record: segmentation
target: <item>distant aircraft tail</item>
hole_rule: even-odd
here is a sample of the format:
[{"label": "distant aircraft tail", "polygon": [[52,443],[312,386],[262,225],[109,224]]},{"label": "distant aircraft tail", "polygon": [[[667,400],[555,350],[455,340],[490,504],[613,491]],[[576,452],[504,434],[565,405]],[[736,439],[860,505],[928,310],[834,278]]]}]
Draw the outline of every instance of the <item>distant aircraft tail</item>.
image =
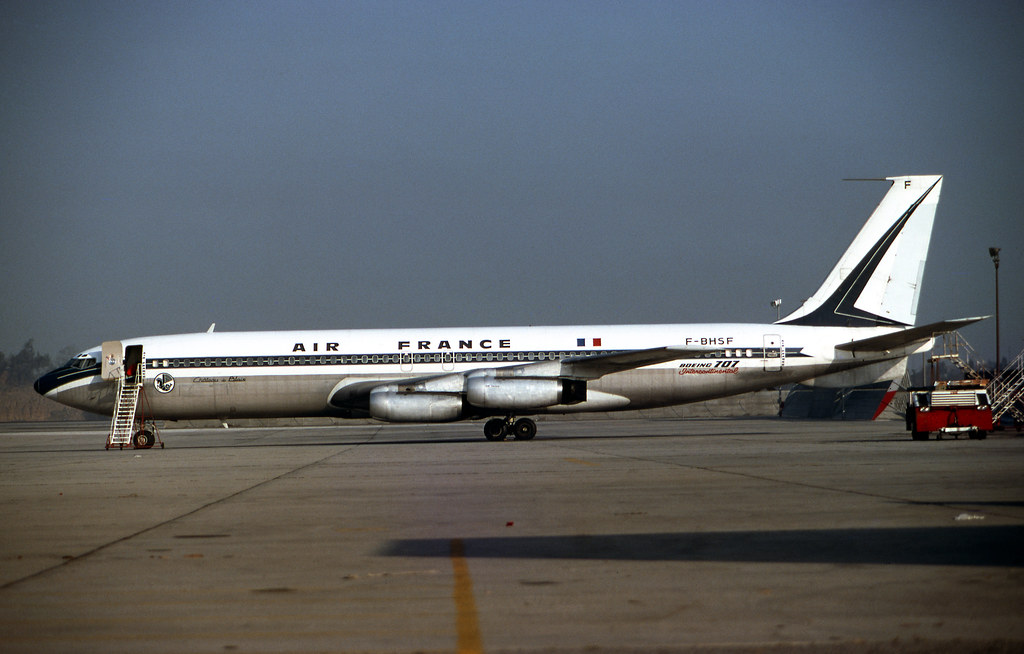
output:
[{"label": "distant aircraft tail", "polygon": [[887,177],[892,186],[842,257],[829,274],[820,288],[795,311],[777,322],[784,324],[822,326],[909,326],[915,323],[920,291],[935,213],[942,185],[942,175]]}]

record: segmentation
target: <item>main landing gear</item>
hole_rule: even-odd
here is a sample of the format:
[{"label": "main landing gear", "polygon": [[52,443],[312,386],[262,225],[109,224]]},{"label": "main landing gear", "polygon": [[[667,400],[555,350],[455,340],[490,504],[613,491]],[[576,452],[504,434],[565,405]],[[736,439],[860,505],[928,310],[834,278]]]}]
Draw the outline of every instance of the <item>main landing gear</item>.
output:
[{"label": "main landing gear", "polygon": [[484,435],[488,441],[504,441],[508,435],[512,435],[515,440],[532,440],[536,434],[537,427],[535,422],[529,418],[515,419],[512,415],[505,418],[494,418],[487,421],[484,426]]}]

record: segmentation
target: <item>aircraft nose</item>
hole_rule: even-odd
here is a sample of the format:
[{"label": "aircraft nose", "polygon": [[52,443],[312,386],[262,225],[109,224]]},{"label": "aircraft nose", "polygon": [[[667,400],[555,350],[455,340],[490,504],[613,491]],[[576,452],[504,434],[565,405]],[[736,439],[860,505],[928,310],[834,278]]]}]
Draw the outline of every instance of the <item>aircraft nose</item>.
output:
[{"label": "aircraft nose", "polygon": [[33,385],[35,391],[41,395],[45,395],[58,386],[58,370],[54,370],[45,374],[36,380]]}]

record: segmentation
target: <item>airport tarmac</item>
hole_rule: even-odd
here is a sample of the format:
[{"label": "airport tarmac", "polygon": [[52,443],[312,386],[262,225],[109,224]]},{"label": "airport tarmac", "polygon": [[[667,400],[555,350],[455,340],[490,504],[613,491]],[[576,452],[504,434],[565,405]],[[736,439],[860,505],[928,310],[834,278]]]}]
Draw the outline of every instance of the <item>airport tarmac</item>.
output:
[{"label": "airport tarmac", "polygon": [[986,440],[912,441],[900,422],[819,422],[772,419],[543,421],[534,442],[485,442],[479,424],[163,430],[166,449],[104,451],[104,423],[0,425],[0,652],[788,652],[1024,651],[1024,438],[999,433]]}]

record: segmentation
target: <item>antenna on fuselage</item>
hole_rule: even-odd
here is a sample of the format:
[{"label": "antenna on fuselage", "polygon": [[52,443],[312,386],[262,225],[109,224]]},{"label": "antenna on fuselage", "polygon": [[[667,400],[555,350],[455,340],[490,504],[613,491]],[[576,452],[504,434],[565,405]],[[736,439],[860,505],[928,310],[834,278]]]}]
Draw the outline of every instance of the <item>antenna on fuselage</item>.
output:
[{"label": "antenna on fuselage", "polygon": [[215,322],[212,322],[206,333],[213,333],[215,328],[216,324]]}]

